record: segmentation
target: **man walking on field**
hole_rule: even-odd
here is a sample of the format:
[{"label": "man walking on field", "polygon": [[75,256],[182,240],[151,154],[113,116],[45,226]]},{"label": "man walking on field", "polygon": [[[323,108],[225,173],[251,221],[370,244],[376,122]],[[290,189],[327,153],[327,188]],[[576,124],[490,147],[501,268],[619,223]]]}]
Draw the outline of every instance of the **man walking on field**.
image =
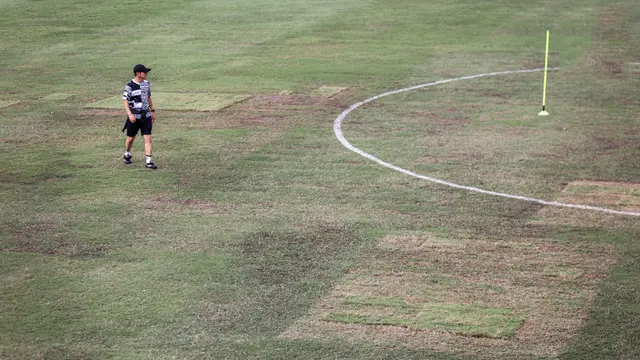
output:
[{"label": "man walking on field", "polygon": [[144,143],[146,158],[145,167],[151,169],[158,169],[152,160],[152,127],[155,120],[155,109],[151,97],[150,83],[146,80],[148,72],[152,70],[141,64],[136,64],[133,69],[135,77],[126,84],[123,96],[124,104],[127,114],[127,118],[123,131],[126,131],[124,162],[126,164],[132,164],[131,147],[139,130],[144,138]]}]

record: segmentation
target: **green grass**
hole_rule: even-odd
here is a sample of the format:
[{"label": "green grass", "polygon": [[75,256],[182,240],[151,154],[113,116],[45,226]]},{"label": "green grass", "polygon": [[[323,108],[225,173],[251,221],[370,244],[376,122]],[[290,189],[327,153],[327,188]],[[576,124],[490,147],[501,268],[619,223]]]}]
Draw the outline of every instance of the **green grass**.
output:
[{"label": "green grass", "polygon": [[66,100],[71,97],[73,96],[73,94],[63,93],[53,93],[41,98],[44,100],[50,100],[54,101],[61,100]]},{"label": "green grass", "polygon": [[545,276],[558,277],[562,277],[575,278],[580,276],[584,273],[581,269],[568,266],[550,266],[545,268],[542,274]]},{"label": "green grass", "polygon": [[[516,316],[511,310],[462,304],[408,304],[401,298],[396,297],[388,298],[371,298],[358,296],[346,298],[343,305],[355,311],[355,313],[346,313],[332,312],[326,316],[324,320],[350,324],[401,326],[416,330],[443,330],[468,336],[496,338],[511,338],[519,326],[523,324],[523,319]],[[373,314],[364,315],[358,311],[373,311],[377,308],[389,309],[398,316],[388,316]]]},{"label": "green grass", "polygon": [[[640,78],[621,65],[638,59],[639,10],[634,1],[476,1],[354,0],[343,2],[288,0],[157,1],[141,10],[131,1],[0,1],[0,151],[0,359],[288,359],[461,359],[455,349],[437,351],[400,344],[392,346],[319,339],[286,340],[278,336],[306,314],[387,234],[408,234],[429,231],[497,242],[520,238],[615,244],[619,260],[602,287],[584,326],[559,357],[563,359],[630,359],[639,357],[640,253],[637,218],[620,218],[604,229],[587,222],[575,227],[532,221],[541,207],[533,204],[469,193],[417,180],[379,166],[343,148],[332,134],[332,123],[339,113],[354,103],[383,92],[443,79],[496,71],[542,67],[545,29],[551,29],[551,65],[563,68],[550,74],[547,100],[550,117],[539,117],[542,73],[481,78],[388,97],[357,109],[344,121],[343,132],[354,145],[382,159],[420,173],[467,185],[552,200],[573,180],[640,182],[638,106]],[[160,112],[154,128],[154,158],[159,167],[154,173],[143,168],[142,139],[135,140],[133,166],[122,165],[124,113],[84,108],[88,104],[119,95],[139,61],[154,69],[149,76],[155,94],[246,94],[252,97],[215,112],[188,111]],[[311,96],[321,88],[348,88],[329,97]],[[512,318],[496,316],[504,329]],[[471,307],[478,319],[488,315]]]}]

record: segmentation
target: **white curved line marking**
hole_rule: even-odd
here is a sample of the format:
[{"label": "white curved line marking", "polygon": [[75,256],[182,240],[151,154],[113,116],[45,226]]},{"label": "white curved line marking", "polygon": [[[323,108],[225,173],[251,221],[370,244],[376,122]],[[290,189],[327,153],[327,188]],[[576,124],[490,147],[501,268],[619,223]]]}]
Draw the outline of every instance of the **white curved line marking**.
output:
[{"label": "white curved line marking", "polygon": [[[468,80],[483,77],[517,73],[527,73],[543,71],[545,69],[533,69],[531,70],[523,70],[496,72],[489,73],[442,80],[410,87],[389,92],[374,96],[353,105],[343,112],[335,119],[333,128],[335,135],[344,147],[362,156],[390,169],[400,172],[413,177],[447,186],[464,190],[496,196],[525,201],[532,202],[544,205],[588,210],[621,215],[640,216],[640,213],[627,211],[621,211],[591,206],[564,203],[544,200],[522,196],[496,192],[468,186],[461,185],[435,178],[415,173],[379,159],[374,156],[363,151],[350,144],[342,134],[341,126],[343,121],[349,113],[361,106],[383,97],[428,87],[463,80]],[[547,70],[557,70],[560,68],[550,68]]]}]

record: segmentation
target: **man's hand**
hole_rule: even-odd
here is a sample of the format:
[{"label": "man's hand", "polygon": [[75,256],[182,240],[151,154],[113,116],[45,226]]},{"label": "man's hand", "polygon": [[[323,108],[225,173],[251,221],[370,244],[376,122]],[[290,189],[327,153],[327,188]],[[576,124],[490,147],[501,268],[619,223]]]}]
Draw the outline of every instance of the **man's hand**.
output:
[{"label": "man's hand", "polygon": [[154,111],[152,112],[151,113],[152,123],[155,123],[155,117],[156,119],[155,111]]},{"label": "man's hand", "polygon": [[131,114],[128,114],[129,121],[132,123],[135,123],[136,119],[134,115],[130,113]]}]

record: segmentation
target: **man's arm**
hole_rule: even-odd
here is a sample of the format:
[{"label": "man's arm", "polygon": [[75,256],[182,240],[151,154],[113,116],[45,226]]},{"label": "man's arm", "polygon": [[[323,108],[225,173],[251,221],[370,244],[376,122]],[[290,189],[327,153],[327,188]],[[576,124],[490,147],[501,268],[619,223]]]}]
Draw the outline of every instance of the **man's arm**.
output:
[{"label": "man's arm", "polygon": [[149,106],[152,118],[152,122],[155,122],[155,108],[153,104],[153,102],[151,97],[150,95],[148,99],[149,103]]},{"label": "man's arm", "polygon": [[124,102],[124,106],[126,110],[128,117],[131,123],[135,123],[136,120],[134,115],[132,113],[129,107],[129,103],[128,100],[123,100]]}]

